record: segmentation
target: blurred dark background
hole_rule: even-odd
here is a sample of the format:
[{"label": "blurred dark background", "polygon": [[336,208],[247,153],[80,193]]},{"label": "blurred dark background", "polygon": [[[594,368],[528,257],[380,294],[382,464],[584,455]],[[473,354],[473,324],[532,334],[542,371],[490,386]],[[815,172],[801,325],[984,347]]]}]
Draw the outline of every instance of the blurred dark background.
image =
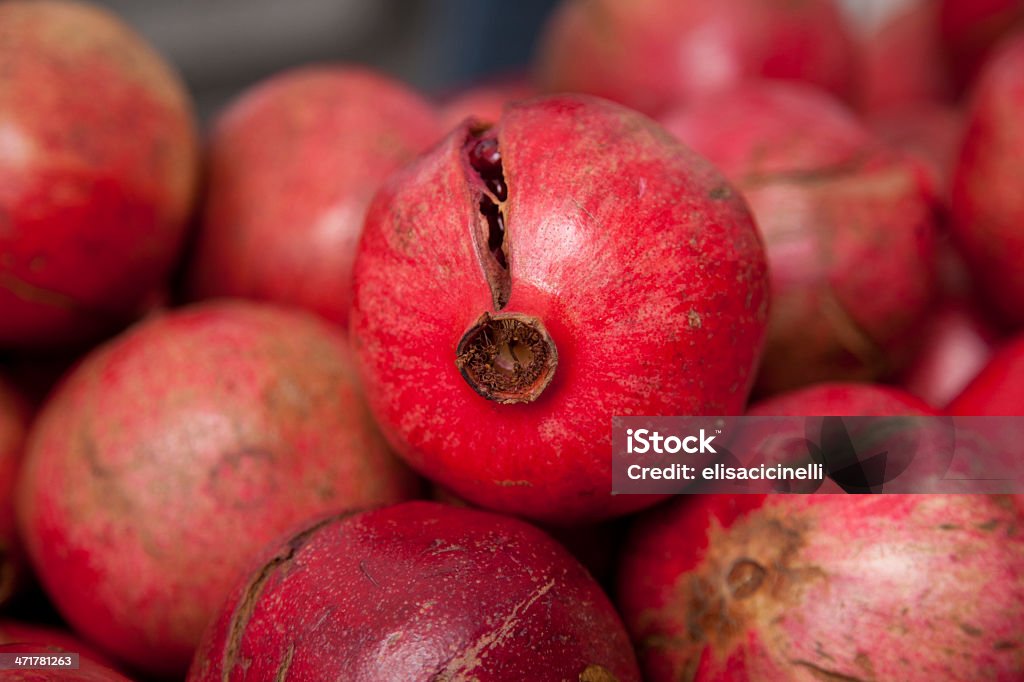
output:
[{"label": "blurred dark background", "polygon": [[542,25],[556,0],[519,0],[510,3],[491,0],[145,0],[99,0],[138,29],[181,70],[195,98],[201,116],[206,119],[246,86],[287,67],[318,61],[351,61],[369,65],[396,76],[429,94],[442,95],[487,77],[527,69]]}]

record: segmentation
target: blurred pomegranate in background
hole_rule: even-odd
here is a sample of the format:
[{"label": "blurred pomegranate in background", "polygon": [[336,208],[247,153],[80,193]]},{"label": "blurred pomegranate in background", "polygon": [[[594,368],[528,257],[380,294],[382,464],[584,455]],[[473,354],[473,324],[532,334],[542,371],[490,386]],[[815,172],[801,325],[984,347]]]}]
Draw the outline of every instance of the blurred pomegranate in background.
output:
[{"label": "blurred pomegranate in background", "polygon": [[686,0],[638,0],[627,2],[612,0],[564,0],[546,27],[537,61],[538,82],[549,91],[578,91],[606,97],[652,115],[752,77],[798,80],[816,84],[843,98],[852,99],[856,91],[856,50],[838,6],[831,0]]},{"label": "blurred pomegranate in background", "polygon": [[982,299],[1005,324],[1018,328],[1024,325],[1024,237],[1024,195],[1021,184],[1024,170],[1024,34],[1006,45],[981,74],[970,105],[963,146],[954,178],[952,209],[954,238],[982,295]]},{"label": "blurred pomegranate in background", "polygon": [[149,319],[91,353],[67,377],[45,405],[31,433],[18,489],[18,515],[26,544],[43,586],[68,623],[103,650],[150,674],[165,677],[184,673],[201,633],[238,573],[269,542],[295,525],[328,512],[394,502],[412,497],[419,489],[413,476],[388,450],[365,408],[343,334],[309,314],[262,304],[236,301],[194,306]]},{"label": "blurred pomegranate in background", "polygon": [[957,86],[962,89],[968,88],[979,70],[994,48],[1002,39],[1024,26],[1024,0],[940,0],[940,24],[942,40],[946,51],[947,63],[952,72]]},{"label": "blurred pomegranate in background", "polygon": [[34,348],[71,345],[92,340],[139,314],[152,291],[161,287],[178,255],[195,194],[198,172],[198,146],[188,97],[176,74],[133,30],[102,9],[76,2],[15,0],[0,3],[0,315],[0,347]]},{"label": "blurred pomegranate in background", "polygon": [[821,381],[877,378],[906,363],[913,349],[912,341],[932,299],[935,282],[934,271],[935,206],[933,191],[920,166],[883,148],[840,102],[816,89],[796,84],[763,81],[750,83],[701,100],[665,116],[662,121],[672,133],[714,162],[739,188],[751,206],[767,250],[772,281],[772,303],[768,339],[755,391],[766,394]]},{"label": "blurred pomegranate in background", "polygon": [[858,109],[870,114],[898,110],[947,101],[952,97],[948,74],[945,67],[939,33],[939,6],[935,0],[841,0],[852,29],[858,49],[859,79]]},{"label": "blurred pomegranate in background", "polygon": [[351,270],[366,208],[378,186],[388,174],[440,139],[443,129],[437,114],[428,102],[399,82],[357,66],[320,66],[302,68],[280,74],[248,90],[218,119],[211,138],[209,156],[209,189],[190,277],[192,293],[197,297],[238,296],[272,301],[305,308],[346,327],[349,309]]},{"label": "blurred pomegranate in background", "polygon": [[945,104],[925,102],[919,104],[875,113],[867,118],[871,131],[882,141],[919,162],[930,180],[944,213],[948,212],[951,201],[953,177],[959,156],[964,134],[965,116],[961,109]]}]

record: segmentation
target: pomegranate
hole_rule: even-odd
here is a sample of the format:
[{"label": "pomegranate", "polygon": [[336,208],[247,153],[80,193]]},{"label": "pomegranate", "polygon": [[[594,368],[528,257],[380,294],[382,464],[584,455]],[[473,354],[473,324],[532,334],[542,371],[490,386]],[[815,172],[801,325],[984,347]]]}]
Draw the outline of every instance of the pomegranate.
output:
[{"label": "pomegranate", "polygon": [[26,401],[0,377],[0,606],[9,601],[25,578],[25,563],[22,546],[17,533],[13,497],[25,439],[29,424],[29,412]]},{"label": "pomegranate", "polygon": [[412,476],[389,452],[365,409],[343,335],[305,313],[238,301],[196,306],[146,320],[85,358],[47,401],[29,438],[18,498],[19,522],[39,579],[69,624],[108,653],[156,676],[184,673],[202,631],[236,575],[260,548],[294,525],[330,511],[393,502],[409,497],[417,490]]},{"label": "pomegranate", "polygon": [[734,414],[743,410],[762,340],[766,315],[766,271],[762,248],[743,202],[722,177],[649,120],[616,104],[581,95],[564,95],[510,105],[495,127],[464,124],[429,154],[391,177],[371,204],[355,267],[352,333],[371,407],[393,445],[415,468],[474,504],[562,525],[594,521],[651,504],[646,496],[611,496],[611,419],[613,415]]},{"label": "pomegranate", "polygon": [[583,682],[638,682],[640,677],[628,638],[614,609],[592,578],[562,547],[540,531],[520,521],[488,513],[434,503],[412,502],[360,514],[329,517],[291,539],[244,585],[236,589],[204,637],[189,674],[189,681],[293,679],[337,679],[349,682],[429,680],[579,680]]},{"label": "pomegranate", "polygon": [[955,174],[952,203],[954,236],[986,300],[1003,321],[1015,327],[1024,326],[1024,272],[1019,265],[1024,255],[1024,198],[1018,179],[1024,172],[1024,119],[1019,115],[1024,106],[1024,34],[997,55],[981,76],[971,104],[963,148]]},{"label": "pomegranate", "polygon": [[747,197],[765,242],[772,275],[772,314],[757,389],[762,395],[821,381],[877,378],[904,363],[912,351],[912,339],[931,302],[934,285],[934,195],[919,166],[881,148],[850,111],[824,93],[796,84],[764,82],[746,84],[665,116],[666,128],[717,164]]},{"label": "pomegranate", "polygon": [[[112,669],[85,656],[80,656],[78,669],[57,668],[5,670],[3,676],[5,681],[14,682],[131,682],[127,678]],[[25,654],[50,657],[61,657],[69,653],[80,653],[76,651],[68,651],[58,646],[20,643],[0,644],[0,654]]]},{"label": "pomegranate", "polygon": [[854,30],[860,63],[858,108],[871,113],[879,113],[945,102],[951,98],[951,89],[943,62],[942,48],[939,37],[939,9],[936,0],[844,0],[843,4]]},{"label": "pomegranate", "polygon": [[968,86],[999,41],[1024,25],[1024,0],[940,0],[940,24],[942,40],[947,51],[948,63],[960,87]]},{"label": "pomegranate", "polygon": [[834,0],[687,0],[637,0],[631,3],[614,0],[563,0],[547,28],[538,59],[538,79],[547,90],[585,92],[606,97],[652,115],[752,77],[802,80],[821,86],[846,99],[854,96],[857,52]]},{"label": "pomegranate", "polygon": [[644,517],[634,528],[623,556],[619,603],[648,680],[740,681],[745,680],[903,680],[910,682],[996,680],[1008,682],[1024,677],[1024,628],[1024,585],[1019,578],[1024,570],[1024,508],[1008,497],[976,495],[834,495],[770,496],[748,495],[680,498]]},{"label": "pomegranate", "polygon": [[210,141],[209,188],[190,279],[193,293],[199,297],[234,296],[263,299],[306,308],[341,326],[347,323],[352,262],[367,206],[379,183],[395,169],[440,139],[443,132],[434,108],[399,82],[362,68],[332,65],[301,68],[280,74],[244,93],[218,120]]},{"label": "pomegranate", "polygon": [[868,120],[871,131],[881,140],[919,162],[927,173],[929,180],[936,191],[945,213],[949,208],[952,190],[952,179],[960,151],[964,130],[964,116],[961,109],[938,103],[923,102],[918,104],[874,114]]},{"label": "pomegranate", "polygon": [[179,250],[195,192],[198,164],[197,140],[189,100],[176,74],[136,33],[104,10],[79,2],[14,0],[0,3],[0,256],[0,346],[37,347],[76,344],[108,331],[138,313],[153,290],[163,283]]}]

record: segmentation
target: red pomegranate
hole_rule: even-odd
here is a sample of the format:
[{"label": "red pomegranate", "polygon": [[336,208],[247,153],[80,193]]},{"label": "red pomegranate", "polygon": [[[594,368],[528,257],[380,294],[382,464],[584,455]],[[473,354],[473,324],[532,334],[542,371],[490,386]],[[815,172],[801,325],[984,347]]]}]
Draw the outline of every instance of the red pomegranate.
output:
[{"label": "red pomegranate", "polygon": [[999,53],[981,75],[970,108],[964,142],[954,180],[952,205],[953,215],[953,234],[986,301],[1007,324],[1018,328],[1024,325],[1024,270],[1019,266],[1024,254],[1024,192],[1020,191],[1019,179],[1024,173],[1024,118],[1019,114],[1024,108],[1024,36],[1020,36]]},{"label": "red pomegranate", "polygon": [[189,674],[190,682],[282,679],[366,682],[425,680],[576,680],[583,682],[640,682],[634,655],[617,613],[589,574],[554,540],[523,522],[493,514],[434,503],[414,502],[360,514],[330,517],[291,539],[232,595],[204,637]]},{"label": "red pomegranate", "polygon": [[46,403],[31,433],[19,485],[18,510],[21,529],[40,580],[59,610],[74,628],[111,655],[155,676],[183,674],[202,632],[239,571],[269,542],[296,525],[328,512],[400,501],[416,493],[415,481],[406,468],[390,454],[368,414],[350,362],[347,340],[337,331],[306,313],[240,301],[201,305],[148,319],[84,358]]},{"label": "red pomegranate", "polygon": [[161,286],[178,253],[194,197],[198,166],[197,140],[188,95],[175,73],[136,33],[107,12],[89,4],[56,0],[0,2],[0,169],[0,347],[37,347],[75,344],[101,334],[139,313],[152,292]]},{"label": "red pomegranate", "polygon": [[852,99],[856,85],[856,51],[837,5],[831,0],[686,0],[635,0],[627,3],[614,0],[564,0],[555,12],[543,38],[537,66],[539,81],[549,91],[579,91],[606,97],[652,115],[754,77],[807,81],[843,97]]},{"label": "red pomegranate", "polygon": [[757,389],[762,395],[822,381],[875,379],[904,364],[911,353],[918,324],[930,307],[934,287],[935,195],[920,166],[885,150],[845,106],[820,91],[796,84],[758,82],[709,97],[665,117],[666,128],[718,165],[746,196],[765,242],[772,276],[772,314]]},{"label": "red pomegranate", "polygon": [[741,495],[680,498],[644,517],[633,530],[623,556],[619,603],[649,682],[686,680],[732,682],[748,680],[903,680],[910,682],[995,680],[1009,682],[1024,678],[1024,627],[1024,533],[1024,509],[1011,498],[979,495]]},{"label": "red pomegranate", "polygon": [[389,173],[440,139],[444,131],[432,106],[402,84],[363,68],[328,65],[296,69],[276,76],[247,91],[217,119],[209,148],[209,187],[191,275],[192,292],[198,297],[235,296],[268,300],[306,308],[341,326],[347,325],[352,264],[367,205],[378,186]]},{"label": "red pomegranate", "polygon": [[418,470],[476,505],[564,525],[620,514],[653,502],[645,496],[611,496],[611,419],[614,415],[735,414],[743,410],[765,327],[767,282],[762,248],[743,202],[720,175],[644,117],[612,103],[580,95],[564,95],[512,105],[494,127],[463,125],[428,155],[394,175],[382,188],[370,209],[355,268],[352,332],[371,407],[393,445]]}]

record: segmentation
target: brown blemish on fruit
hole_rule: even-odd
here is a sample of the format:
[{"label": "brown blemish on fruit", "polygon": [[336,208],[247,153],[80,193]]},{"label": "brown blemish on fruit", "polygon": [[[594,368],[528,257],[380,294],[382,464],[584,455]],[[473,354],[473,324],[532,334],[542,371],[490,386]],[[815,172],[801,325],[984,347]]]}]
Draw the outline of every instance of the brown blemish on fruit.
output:
[{"label": "brown blemish on fruit", "polygon": [[485,312],[464,334],[456,347],[456,365],[465,380],[481,396],[502,404],[526,403],[534,401],[550,383],[557,366],[557,350],[549,335],[539,320],[530,316],[513,313],[503,313],[493,316]]},{"label": "brown blemish on fruit", "polygon": [[618,682],[618,678],[606,668],[598,664],[590,664],[579,674],[579,682]]},{"label": "brown blemish on fruit", "polygon": [[808,522],[799,517],[778,518],[769,511],[761,511],[742,519],[728,529],[712,528],[707,552],[699,568],[679,581],[668,610],[686,614],[687,629],[681,637],[663,641],[650,638],[644,641],[645,648],[666,648],[685,659],[683,671],[695,671],[704,649],[708,647],[725,655],[744,641],[745,633],[758,625],[779,617],[790,607],[797,604],[806,585],[824,579],[825,573],[817,566],[800,564],[805,533],[809,530]]}]

